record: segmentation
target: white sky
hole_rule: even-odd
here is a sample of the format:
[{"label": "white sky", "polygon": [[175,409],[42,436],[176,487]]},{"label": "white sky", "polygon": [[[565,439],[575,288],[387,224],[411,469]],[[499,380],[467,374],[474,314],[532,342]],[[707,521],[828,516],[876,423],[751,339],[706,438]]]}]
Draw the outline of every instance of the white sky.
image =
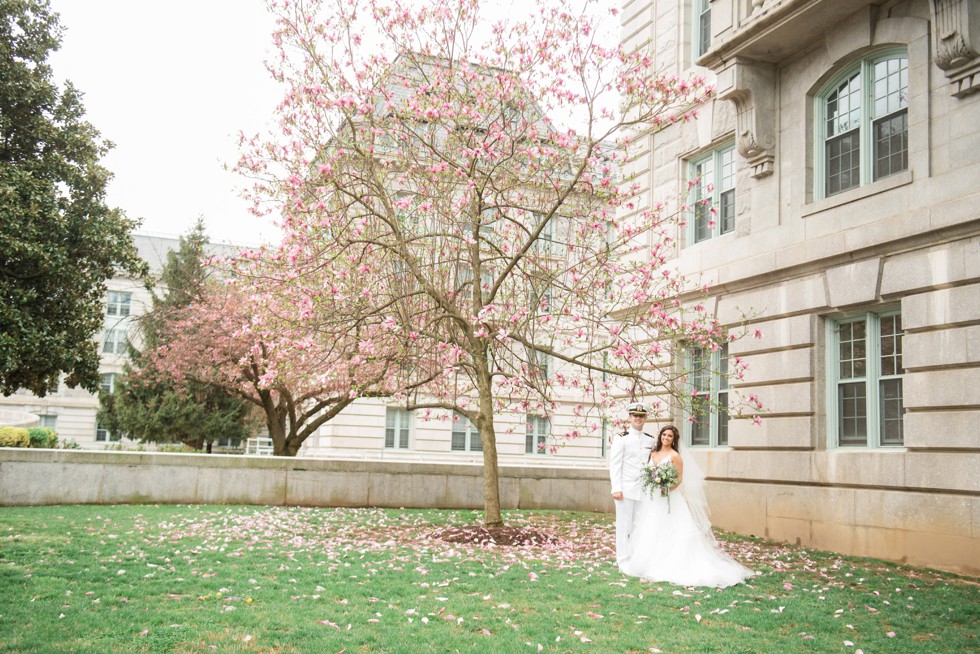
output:
[{"label": "white sky", "polygon": [[272,219],[251,217],[239,192],[247,181],[222,166],[233,165],[238,155],[237,134],[259,132],[270,121],[281,93],[262,65],[272,50],[270,37],[274,24],[261,0],[169,0],[165,2],[141,2],[130,0],[51,0],[51,9],[60,15],[65,32],[61,49],[50,57],[57,83],[69,78],[82,93],[87,118],[115,147],[102,162],[115,176],[108,187],[108,203],[123,209],[130,218],[143,218],[140,233],[175,235],[187,232],[202,214],[211,240],[250,245],[279,239]]},{"label": "white sky", "polygon": [[[232,166],[239,156],[237,134],[263,132],[272,123],[281,92],[263,65],[272,52],[271,34],[275,25],[262,0],[172,0],[146,3],[138,0],[50,0],[65,30],[61,49],[50,56],[55,78],[60,86],[67,78],[82,92],[87,119],[115,146],[102,162],[115,175],[108,188],[108,203],[143,221],[139,233],[174,236],[187,232],[202,215],[210,239],[244,246],[277,241],[280,235],[272,217],[258,218],[251,215],[239,193],[248,181],[223,167]],[[483,0],[484,17],[513,15],[531,9],[523,0]]]}]

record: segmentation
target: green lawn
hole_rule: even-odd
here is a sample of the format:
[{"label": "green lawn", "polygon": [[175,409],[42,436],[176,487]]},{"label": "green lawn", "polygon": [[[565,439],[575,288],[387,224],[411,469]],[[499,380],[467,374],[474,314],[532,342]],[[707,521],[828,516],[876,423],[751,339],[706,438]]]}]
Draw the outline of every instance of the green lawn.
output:
[{"label": "green lawn", "polygon": [[612,559],[613,531],[611,515],[511,511],[507,524],[546,531],[558,539],[553,545],[513,547],[460,545],[437,538],[441,528],[480,521],[476,512],[192,506],[62,506],[0,508],[0,651],[7,653],[327,652],[336,653],[485,652],[495,654],[541,652],[637,653],[642,652],[864,652],[976,652],[980,595],[977,579],[724,535],[724,548],[760,574],[751,583],[722,591],[646,583],[620,575]]}]

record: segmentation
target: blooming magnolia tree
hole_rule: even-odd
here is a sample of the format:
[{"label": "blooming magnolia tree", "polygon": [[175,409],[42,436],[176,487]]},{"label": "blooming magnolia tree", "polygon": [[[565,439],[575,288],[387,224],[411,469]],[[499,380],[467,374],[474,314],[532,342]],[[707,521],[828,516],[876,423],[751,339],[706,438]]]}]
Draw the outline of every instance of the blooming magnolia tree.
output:
[{"label": "blooming magnolia tree", "polygon": [[[668,267],[674,248],[672,218],[658,211],[640,209],[634,197],[638,187],[625,176],[631,142],[646,132],[689,117],[711,92],[700,79],[680,80],[657,75],[649,53],[604,43],[602,29],[615,29],[615,11],[601,12],[602,2],[541,2],[527,18],[496,22],[481,17],[478,0],[431,0],[421,3],[298,0],[270,3],[277,15],[279,58],[269,68],[288,89],[278,109],[278,132],[267,139],[244,137],[239,170],[254,180],[253,197],[258,213],[273,207],[281,212],[286,238],[274,257],[277,273],[252,276],[262,291],[304,307],[297,323],[333,336],[338,309],[347,320],[373,327],[357,336],[357,351],[398,353],[390,374],[399,379],[394,399],[407,409],[456,411],[478,428],[483,449],[486,523],[500,524],[495,415],[548,415],[564,404],[581,417],[581,427],[563,436],[575,438],[595,429],[599,415],[625,397],[686,397],[679,347],[717,348],[729,335],[695,300],[701,290]],[[305,351],[280,351],[283,363]]]},{"label": "blooming magnolia tree", "polygon": [[323,324],[308,330],[292,314],[297,311],[302,315],[305,307],[288,306],[270,296],[247,295],[233,282],[210,285],[197,301],[175,309],[158,321],[154,341],[161,344],[143,354],[145,374],[161,374],[180,383],[189,381],[223,389],[259,407],[264,417],[275,455],[294,456],[310,435],[359,396],[389,395],[401,389],[388,383],[388,369],[393,362],[378,355],[358,352],[359,341],[377,342],[369,327],[361,328],[347,321],[333,325],[337,330],[329,337],[325,337]]}]

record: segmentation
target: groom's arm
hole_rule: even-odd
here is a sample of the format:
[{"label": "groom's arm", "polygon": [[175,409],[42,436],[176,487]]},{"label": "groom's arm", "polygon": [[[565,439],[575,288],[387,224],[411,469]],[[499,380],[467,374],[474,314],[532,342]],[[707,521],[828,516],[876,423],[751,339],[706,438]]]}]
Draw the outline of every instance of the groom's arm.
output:
[{"label": "groom's arm", "polygon": [[613,440],[609,456],[609,469],[611,485],[611,489],[614,499],[622,499],[622,469],[625,451],[624,444],[625,438],[617,435],[613,437]]}]

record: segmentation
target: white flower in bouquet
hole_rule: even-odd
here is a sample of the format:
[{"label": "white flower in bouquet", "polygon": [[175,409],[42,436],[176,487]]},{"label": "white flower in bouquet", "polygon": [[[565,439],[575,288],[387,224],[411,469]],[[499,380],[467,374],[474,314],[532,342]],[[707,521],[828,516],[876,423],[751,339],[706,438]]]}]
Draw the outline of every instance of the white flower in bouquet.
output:
[{"label": "white flower in bouquet", "polygon": [[670,489],[679,482],[679,474],[673,463],[668,461],[666,464],[657,464],[649,463],[644,467],[644,471],[641,479],[644,490],[653,498],[658,494],[662,497],[666,497],[668,501],[668,513],[670,510],[670,501],[669,497]]}]

